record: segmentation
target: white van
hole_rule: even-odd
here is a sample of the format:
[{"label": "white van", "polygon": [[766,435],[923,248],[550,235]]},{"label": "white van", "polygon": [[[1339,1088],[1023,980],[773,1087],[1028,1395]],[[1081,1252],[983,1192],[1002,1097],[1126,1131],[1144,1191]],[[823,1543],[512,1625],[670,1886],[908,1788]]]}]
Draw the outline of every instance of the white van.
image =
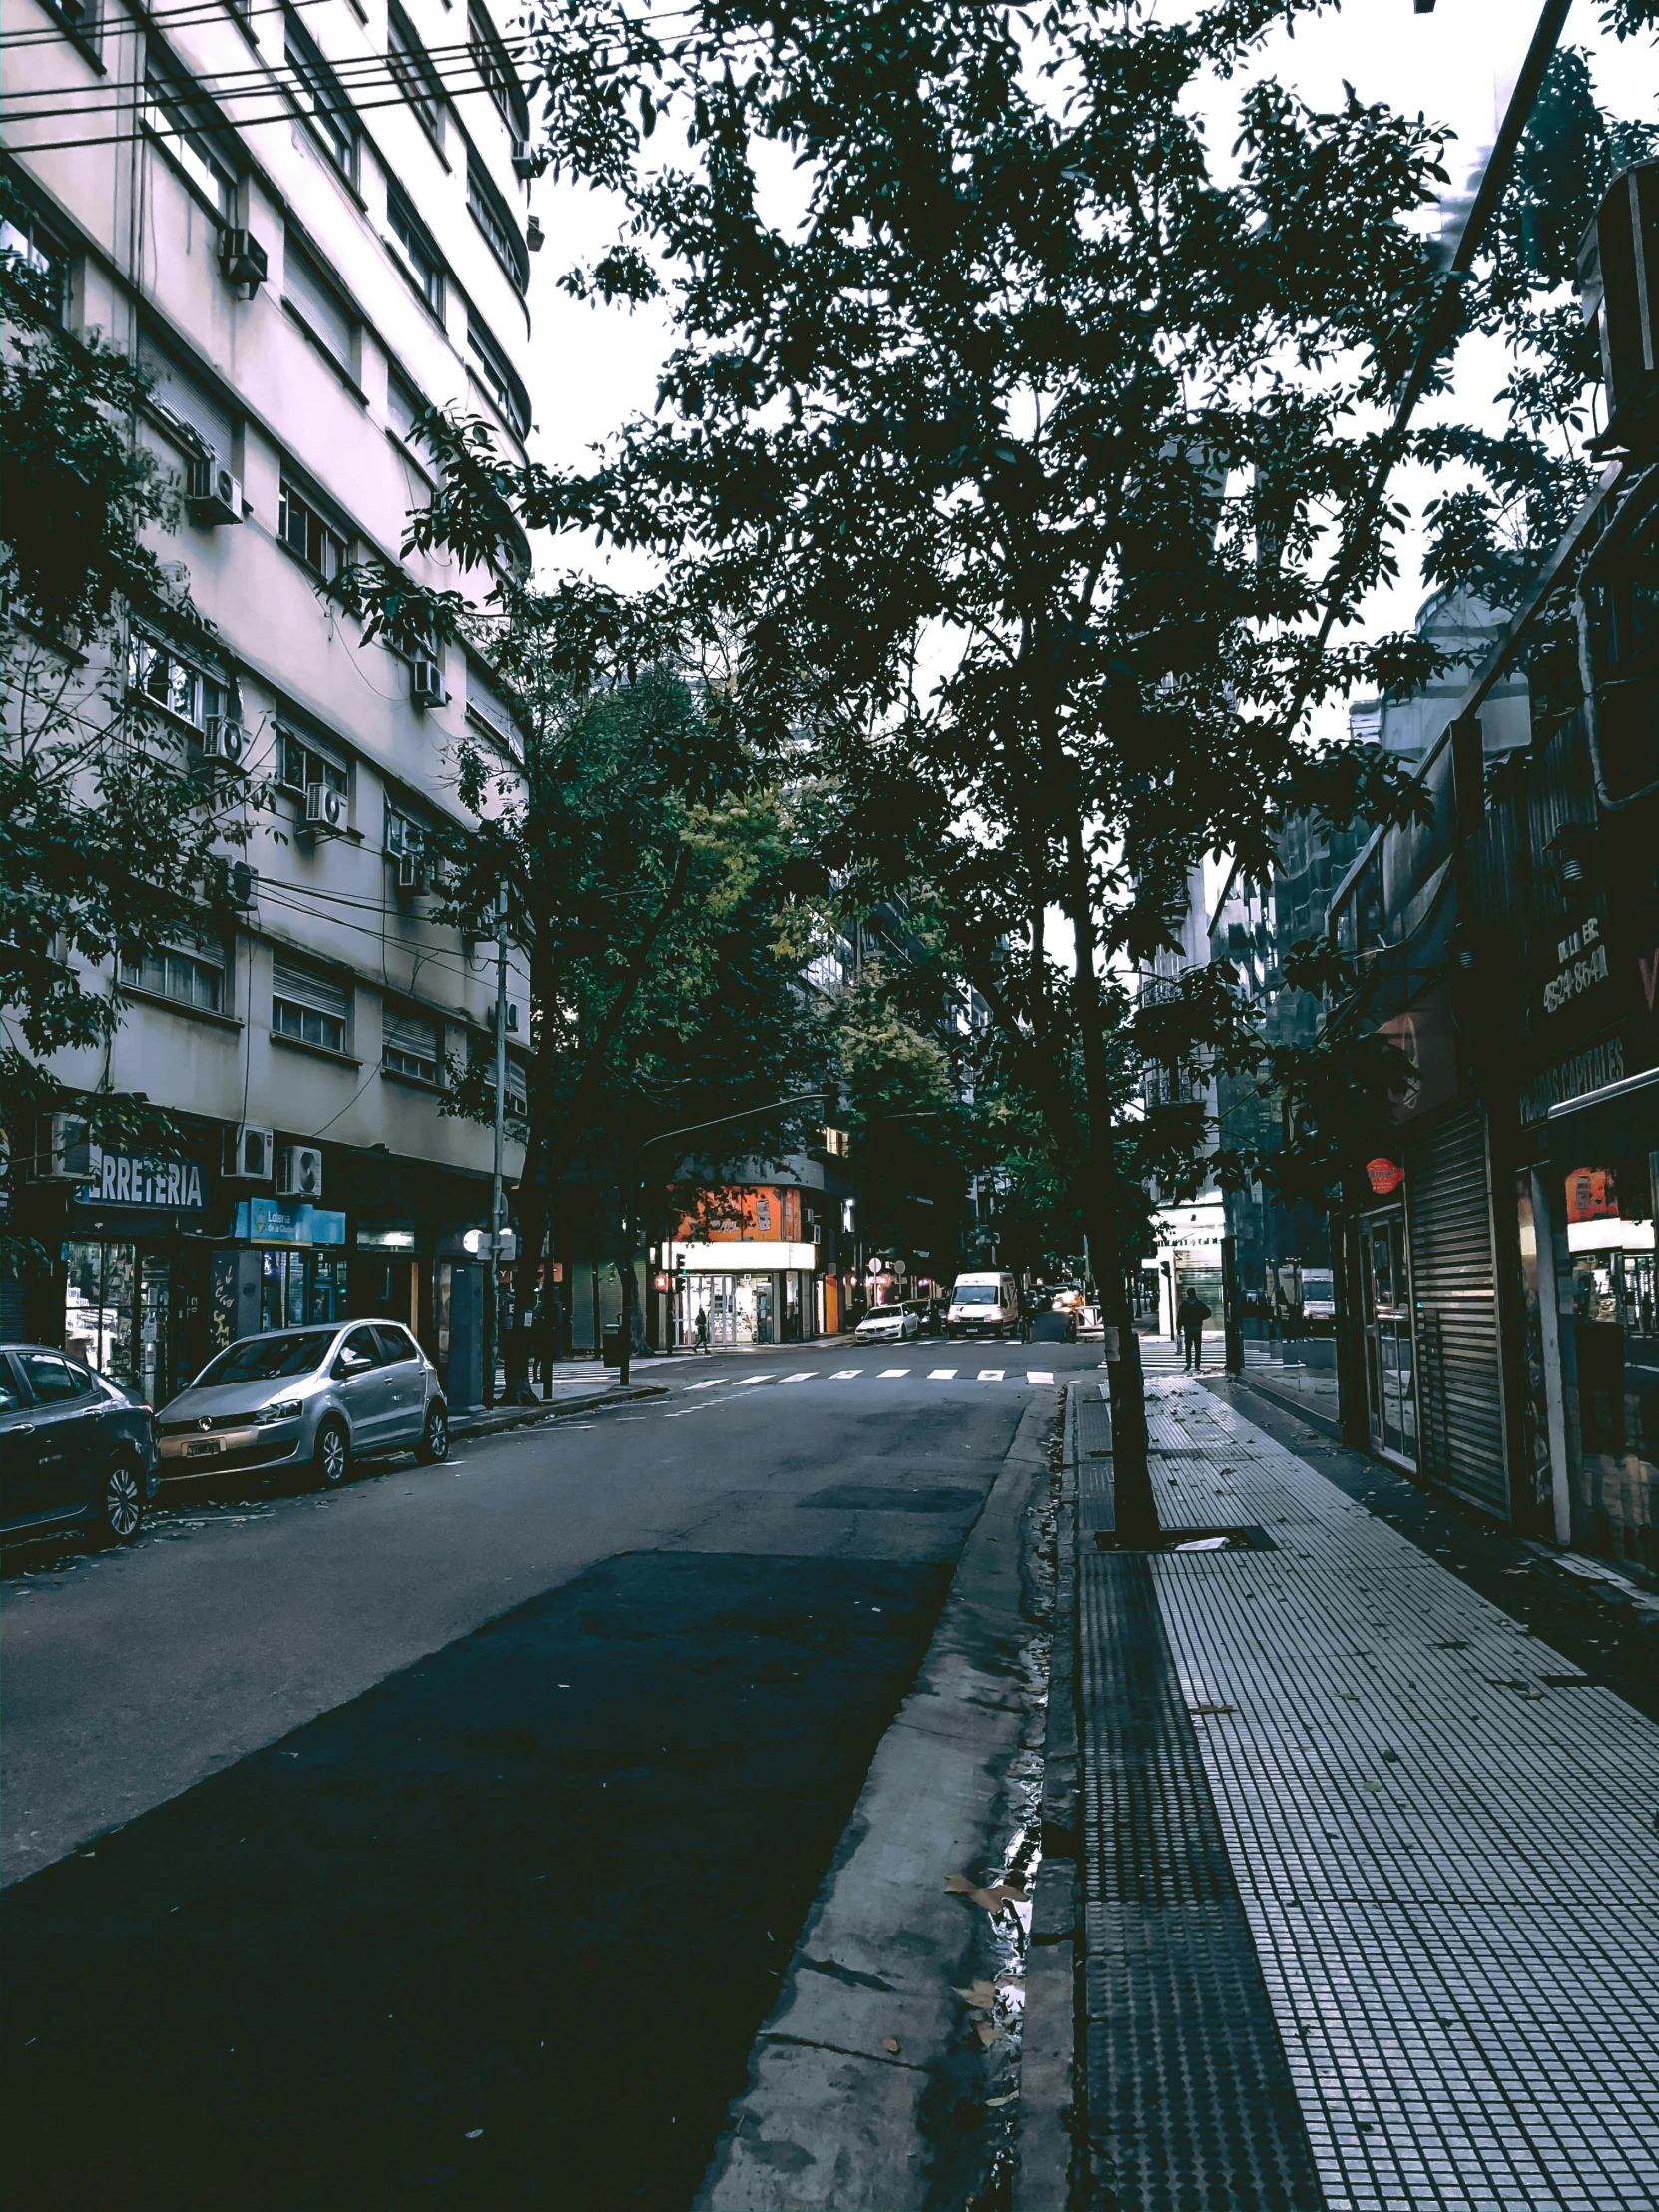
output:
[{"label": "white van", "polygon": [[1011,1274],[1001,1271],[960,1274],[955,1280],[946,1314],[946,1333],[948,1338],[1017,1335],[1020,1322],[1019,1291]]}]

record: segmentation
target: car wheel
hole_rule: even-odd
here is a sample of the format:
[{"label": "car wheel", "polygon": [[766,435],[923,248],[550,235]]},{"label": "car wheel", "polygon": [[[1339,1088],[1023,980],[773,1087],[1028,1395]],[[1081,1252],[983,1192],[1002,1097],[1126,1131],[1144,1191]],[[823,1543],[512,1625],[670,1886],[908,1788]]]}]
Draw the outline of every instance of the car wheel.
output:
[{"label": "car wheel", "polygon": [[344,1481],[350,1462],[350,1447],[348,1435],[342,1423],[333,1418],[323,1422],[317,1434],[313,1462],[318,1483],[325,1488],[337,1488]]},{"label": "car wheel", "polygon": [[433,1405],[428,1413],[421,1441],[416,1448],[417,1457],[423,1464],[441,1464],[448,1456],[450,1437],[446,1410],[440,1405]]},{"label": "car wheel", "polygon": [[103,1530],[110,1541],[127,1544],[136,1538],[142,1525],[145,1503],[143,1474],[132,1459],[120,1458],[113,1464],[106,1475],[100,1499],[99,1512]]}]

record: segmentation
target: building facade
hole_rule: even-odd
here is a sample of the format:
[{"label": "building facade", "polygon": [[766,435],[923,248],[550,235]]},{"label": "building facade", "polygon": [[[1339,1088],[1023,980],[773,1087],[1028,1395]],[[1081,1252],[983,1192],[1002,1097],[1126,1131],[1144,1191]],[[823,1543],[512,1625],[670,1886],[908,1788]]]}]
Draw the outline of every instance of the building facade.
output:
[{"label": "building facade", "polygon": [[[452,643],[406,656],[360,639],[325,593],[348,563],[376,559],[430,584],[484,589],[449,563],[401,556],[406,517],[431,489],[414,422],[434,402],[481,417],[514,457],[529,433],[526,107],[485,0],[379,0],[162,11],[20,0],[8,14],[6,167],[28,213],[7,244],[53,272],[70,327],[101,331],[144,363],[153,385],[137,431],[178,481],[185,517],[162,551],[184,564],[210,643],[131,626],[120,681],[143,689],[191,760],[251,822],[240,921],[224,941],[163,947],[120,976],[128,1008],[107,1054],[66,1053],[54,1068],[76,1090],[135,1092],[176,1115],[184,1136],[165,1159],[106,1153],[89,1181],[66,1179],[43,1153],[25,1224],[60,1258],[55,1280],[32,1293],[28,1325],[164,1399],[220,1342],[253,1328],[372,1310],[409,1321],[446,1368],[456,1339],[455,1402],[474,1397],[480,1268],[465,1240],[488,1222],[492,1131],[442,1112],[451,1069],[493,1052],[496,945],[433,920],[432,832],[466,822],[454,792],[456,748],[466,735],[510,752],[512,721],[484,663]],[[528,1032],[524,974],[512,960],[508,1031]],[[523,1079],[509,1056],[508,1111]]]}]

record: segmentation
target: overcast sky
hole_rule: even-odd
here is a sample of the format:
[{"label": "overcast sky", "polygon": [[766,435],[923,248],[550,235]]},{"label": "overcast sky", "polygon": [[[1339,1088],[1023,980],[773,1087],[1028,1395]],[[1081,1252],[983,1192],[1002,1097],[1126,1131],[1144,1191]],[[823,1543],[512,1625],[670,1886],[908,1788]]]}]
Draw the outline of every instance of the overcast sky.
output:
[{"label": "overcast sky", "polygon": [[[1457,134],[1447,160],[1454,195],[1464,195],[1483,162],[1532,33],[1541,0],[1439,0],[1432,15],[1415,15],[1410,0],[1347,0],[1339,13],[1273,36],[1256,69],[1278,75],[1315,108],[1339,104],[1346,78],[1367,101],[1382,101],[1446,125]],[[539,455],[555,465],[575,463],[632,412],[652,407],[667,325],[661,313],[589,308],[572,301],[556,287],[559,274],[592,253],[611,234],[612,210],[598,194],[542,186],[537,199],[548,242],[535,260],[531,296],[534,331],[531,385]],[[1659,113],[1659,52],[1650,42],[1617,42],[1599,30],[1600,0],[1576,0],[1563,41],[1590,50],[1605,101],[1619,112],[1639,117]],[[1495,349],[1471,347],[1459,364],[1458,389],[1451,412],[1486,411],[1502,369]],[[1401,584],[1368,609],[1368,629],[1408,626],[1421,595],[1415,543],[1407,546]],[[1208,119],[1214,153],[1225,162],[1237,88],[1222,88]],[[1396,488],[1415,498],[1425,489],[1403,473]],[[559,548],[552,565],[566,566],[573,551]],[[610,570],[619,580],[640,573],[631,567]]]}]

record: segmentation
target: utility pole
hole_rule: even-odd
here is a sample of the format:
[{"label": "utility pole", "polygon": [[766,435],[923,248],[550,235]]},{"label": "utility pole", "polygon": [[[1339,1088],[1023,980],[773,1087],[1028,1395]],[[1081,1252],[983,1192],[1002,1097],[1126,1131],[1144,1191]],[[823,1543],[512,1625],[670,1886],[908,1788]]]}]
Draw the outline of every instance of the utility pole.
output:
[{"label": "utility pole", "polygon": [[499,1291],[502,1233],[507,1007],[508,890],[504,879],[497,892],[497,970],[492,1198],[489,1249],[489,1298],[485,1353],[485,1405],[494,1404],[496,1368],[500,1337]]}]

